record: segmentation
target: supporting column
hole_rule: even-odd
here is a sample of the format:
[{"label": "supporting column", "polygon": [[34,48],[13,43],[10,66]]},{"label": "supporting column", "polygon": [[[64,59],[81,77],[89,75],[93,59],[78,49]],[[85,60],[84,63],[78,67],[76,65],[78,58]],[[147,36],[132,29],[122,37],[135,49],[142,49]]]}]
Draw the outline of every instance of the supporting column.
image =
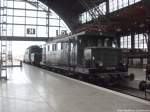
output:
[{"label": "supporting column", "polygon": [[109,15],[109,0],[106,0],[106,15]]},{"label": "supporting column", "polygon": [[1,41],[0,39],[1,42],[0,47],[1,47],[0,58],[1,58],[0,61],[1,59],[0,66],[0,79],[6,79],[7,81],[7,60],[8,62],[7,58],[7,54],[8,56],[7,51],[7,37],[6,39],[7,35],[7,0],[2,0],[4,1],[0,1],[3,3],[0,3],[1,7],[1,17],[0,15],[1,19],[1,27],[0,25],[1,29],[1,36],[3,36],[3,40],[1,37]]},{"label": "supporting column", "polygon": [[48,30],[47,34],[48,32],[48,39],[50,36],[50,31],[49,33],[50,29],[49,26],[50,28],[50,20],[49,22],[50,18],[50,10],[48,6],[48,12],[47,10],[48,19],[47,17],[48,21],[47,26]]},{"label": "supporting column", "polygon": [[[131,50],[133,51],[135,48],[135,34],[133,33],[131,33]],[[134,58],[130,59],[130,62],[132,66],[133,64],[133,59]],[[129,59],[128,58],[128,60],[129,60]]]},{"label": "supporting column", "polygon": [[140,67],[143,67],[143,57],[140,57]]},{"label": "supporting column", "polygon": [[150,32],[147,33],[148,37],[148,49],[147,47],[148,51],[148,58],[147,63],[150,64],[150,53],[149,55],[150,51]]},{"label": "supporting column", "polygon": [[135,48],[135,36],[133,32],[131,35],[131,49],[134,50]]},{"label": "supporting column", "polygon": [[120,36],[117,36],[116,40],[117,42],[117,47],[120,48],[121,47],[120,42]]}]

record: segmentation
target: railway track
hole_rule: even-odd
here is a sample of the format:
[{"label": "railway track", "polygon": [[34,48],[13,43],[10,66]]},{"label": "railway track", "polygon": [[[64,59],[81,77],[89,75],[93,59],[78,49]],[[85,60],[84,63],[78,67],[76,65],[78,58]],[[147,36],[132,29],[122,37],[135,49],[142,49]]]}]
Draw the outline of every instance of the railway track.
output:
[{"label": "railway track", "polygon": [[127,87],[115,86],[111,87],[107,87],[107,88],[118,92],[132,96],[136,97],[150,101],[150,92],[146,94],[148,96],[145,96],[145,91],[140,91],[139,89]]}]

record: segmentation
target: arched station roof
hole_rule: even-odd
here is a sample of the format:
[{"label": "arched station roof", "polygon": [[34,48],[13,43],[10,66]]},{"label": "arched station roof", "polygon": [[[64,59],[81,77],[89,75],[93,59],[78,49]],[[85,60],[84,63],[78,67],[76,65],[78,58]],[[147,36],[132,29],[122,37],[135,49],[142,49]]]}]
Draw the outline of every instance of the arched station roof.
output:
[{"label": "arched station roof", "polygon": [[69,28],[73,31],[74,29],[74,25],[77,24],[78,16],[80,13],[84,11],[84,9],[80,3],[79,4],[78,0],[48,0],[47,3],[48,6],[53,10],[65,21]]},{"label": "arched station roof", "polygon": [[[145,30],[150,27],[150,18],[149,9],[150,3],[147,3],[148,0],[143,0],[140,2],[122,9],[114,12],[106,16],[109,17],[112,22],[112,24],[109,24],[107,28],[108,31],[115,32],[117,28],[121,28],[122,33],[134,30],[144,29]],[[78,18],[80,14],[86,10],[80,2],[79,1],[81,0],[50,0],[44,1],[46,0],[39,0],[44,3],[57,13],[66,23],[73,33],[75,31],[78,25]],[[106,1],[110,1],[108,0],[96,0],[100,3]],[[87,2],[90,0],[84,0]],[[145,5],[149,4],[148,6]]]},{"label": "arched station roof", "polygon": [[[39,0],[44,3],[57,13],[66,23],[71,30],[72,31],[74,31],[76,26],[77,23],[78,25],[78,18],[80,14],[86,10],[80,2],[80,0]],[[105,1],[103,0],[97,0],[100,2],[98,3]],[[84,0],[87,2],[90,0]]]}]

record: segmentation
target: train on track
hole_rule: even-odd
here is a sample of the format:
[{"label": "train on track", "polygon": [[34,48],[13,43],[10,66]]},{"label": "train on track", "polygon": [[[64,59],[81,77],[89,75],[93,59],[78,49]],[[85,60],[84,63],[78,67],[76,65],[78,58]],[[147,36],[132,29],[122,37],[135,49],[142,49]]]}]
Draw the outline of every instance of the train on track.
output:
[{"label": "train on track", "polygon": [[40,46],[35,45],[33,46],[31,46],[26,49],[24,56],[24,62],[29,64],[36,65],[40,65],[40,63],[42,60],[42,48],[38,47]]},{"label": "train on track", "polygon": [[57,38],[51,41],[49,41],[41,48],[37,46],[32,46],[27,49],[25,53],[24,60],[24,62],[29,63],[35,65],[45,66],[57,71],[66,72],[76,78],[81,78],[87,80],[93,80],[102,84],[107,85],[112,85],[120,83],[124,80],[131,80],[135,79],[133,74],[128,75],[128,66],[122,62],[121,55],[121,50],[119,47],[117,39],[115,36],[111,36],[106,34],[101,34],[98,32],[83,32],[69,36],[61,38]]}]

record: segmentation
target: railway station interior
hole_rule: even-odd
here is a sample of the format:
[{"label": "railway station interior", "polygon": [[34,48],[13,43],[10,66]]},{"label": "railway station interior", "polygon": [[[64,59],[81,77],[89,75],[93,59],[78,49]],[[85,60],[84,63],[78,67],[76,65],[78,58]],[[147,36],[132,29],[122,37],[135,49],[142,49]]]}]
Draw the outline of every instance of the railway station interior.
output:
[{"label": "railway station interior", "polygon": [[150,112],[150,0],[0,0],[0,112]]}]

